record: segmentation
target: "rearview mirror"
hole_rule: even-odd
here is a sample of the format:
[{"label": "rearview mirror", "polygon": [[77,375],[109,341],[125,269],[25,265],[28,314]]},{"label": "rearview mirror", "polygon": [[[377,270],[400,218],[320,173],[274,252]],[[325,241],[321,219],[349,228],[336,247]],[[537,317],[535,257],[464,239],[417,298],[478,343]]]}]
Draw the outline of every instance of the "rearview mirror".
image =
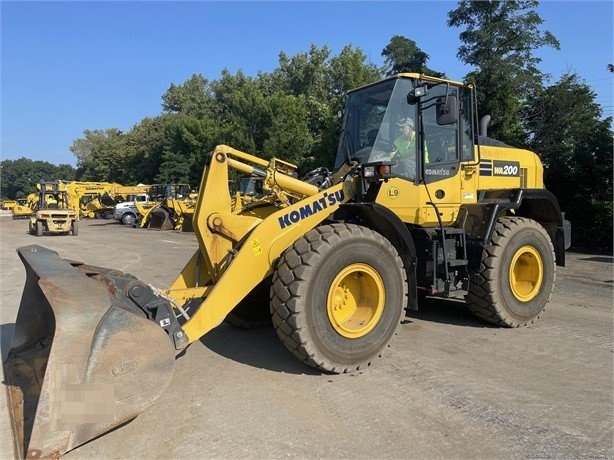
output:
[{"label": "rearview mirror", "polygon": [[446,97],[441,97],[437,99],[436,104],[436,109],[437,125],[447,125],[452,124],[456,122],[458,118],[457,100],[456,96],[449,95]]}]

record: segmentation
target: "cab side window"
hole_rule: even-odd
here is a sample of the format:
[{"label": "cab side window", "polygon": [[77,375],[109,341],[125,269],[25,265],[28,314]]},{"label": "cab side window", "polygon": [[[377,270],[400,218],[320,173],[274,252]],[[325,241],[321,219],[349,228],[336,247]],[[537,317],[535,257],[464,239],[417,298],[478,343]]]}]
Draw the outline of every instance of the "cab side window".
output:
[{"label": "cab side window", "polygon": [[474,161],[473,142],[473,138],[471,114],[472,114],[471,99],[471,92],[467,89],[461,89],[462,99],[459,121],[460,119],[461,155],[461,161]]},{"label": "cab side window", "polygon": [[[425,151],[425,164],[458,162],[457,133],[458,122],[448,125],[438,125],[436,114],[436,103],[438,99],[442,101],[446,98],[446,90],[445,86],[439,86],[432,89],[429,95],[430,102],[426,104],[427,108],[424,111],[424,116],[423,120],[426,146]],[[448,95],[453,95],[457,96],[457,88],[448,88]]]}]

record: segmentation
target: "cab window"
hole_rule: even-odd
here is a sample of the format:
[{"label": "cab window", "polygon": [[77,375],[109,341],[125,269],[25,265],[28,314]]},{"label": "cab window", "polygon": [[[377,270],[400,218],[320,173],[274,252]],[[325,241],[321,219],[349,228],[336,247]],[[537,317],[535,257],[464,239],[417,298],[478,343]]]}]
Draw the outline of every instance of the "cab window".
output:
[{"label": "cab window", "polygon": [[455,163],[459,161],[458,157],[457,138],[458,122],[447,125],[437,125],[436,104],[438,100],[442,102],[446,99],[446,90],[448,96],[458,96],[457,88],[447,88],[443,85],[432,88],[429,94],[432,103],[426,103],[423,113],[423,119],[425,139],[425,165],[437,163]]}]

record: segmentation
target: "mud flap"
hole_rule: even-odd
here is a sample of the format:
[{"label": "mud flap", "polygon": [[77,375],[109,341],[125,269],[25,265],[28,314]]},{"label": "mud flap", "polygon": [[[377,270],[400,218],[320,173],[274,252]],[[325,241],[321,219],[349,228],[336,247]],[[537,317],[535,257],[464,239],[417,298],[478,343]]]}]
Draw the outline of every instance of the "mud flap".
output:
[{"label": "mud flap", "polygon": [[147,228],[157,230],[174,230],[175,225],[172,219],[171,219],[169,211],[161,207],[157,207],[151,211],[149,215],[148,220]]},{"label": "mud flap", "polygon": [[169,384],[174,370],[175,350],[166,332],[123,299],[111,274],[139,282],[134,277],[105,269],[99,269],[61,259],[56,252],[36,245],[18,248],[18,253],[24,264],[27,276],[8,357],[4,363],[9,407],[16,451],[20,458],[38,458],[57,457],[131,419],[148,408],[164,391]]}]

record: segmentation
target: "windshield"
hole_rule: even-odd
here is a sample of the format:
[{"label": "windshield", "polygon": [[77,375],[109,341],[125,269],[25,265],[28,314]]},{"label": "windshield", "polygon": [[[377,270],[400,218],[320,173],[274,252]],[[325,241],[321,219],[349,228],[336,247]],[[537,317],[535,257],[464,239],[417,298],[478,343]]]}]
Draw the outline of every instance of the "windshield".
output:
[{"label": "windshield", "polygon": [[393,153],[397,150],[394,143],[401,135],[399,125],[401,121],[411,119],[413,123],[416,119],[416,105],[410,105],[407,101],[407,95],[414,87],[414,80],[407,78],[398,78],[388,80],[348,93],[344,113],[343,128],[341,133],[335,165],[335,170],[342,166],[349,157],[353,160],[362,163],[391,159]]},{"label": "windshield", "polygon": [[149,193],[150,197],[153,201],[161,201],[166,198],[172,198],[181,200],[189,198],[190,189],[189,185],[183,184],[168,184],[166,185],[153,185],[150,189]]},{"label": "windshield", "polygon": [[189,198],[190,190],[190,186],[185,184],[174,184],[170,186],[170,197],[177,199],[182,200]]}]

